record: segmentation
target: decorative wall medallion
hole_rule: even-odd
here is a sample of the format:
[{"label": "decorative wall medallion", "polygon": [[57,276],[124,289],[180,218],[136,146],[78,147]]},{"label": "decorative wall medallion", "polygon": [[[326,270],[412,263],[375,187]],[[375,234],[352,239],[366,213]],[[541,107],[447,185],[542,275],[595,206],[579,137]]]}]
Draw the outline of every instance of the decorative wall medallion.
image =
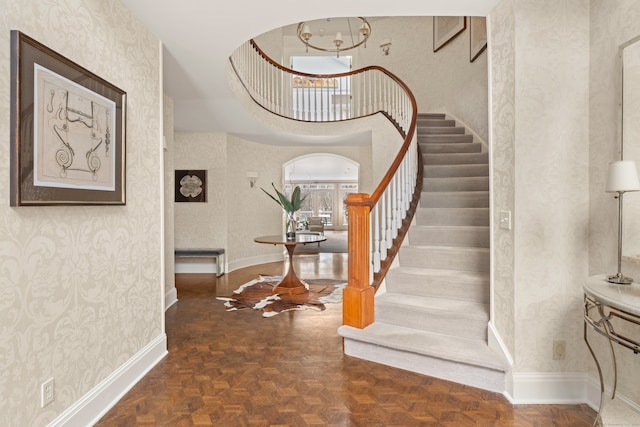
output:
[{"label": "decorative wall medallion", "polygon": [[175,170],[175,202],[207,202],[207,193],[206,170]]}]

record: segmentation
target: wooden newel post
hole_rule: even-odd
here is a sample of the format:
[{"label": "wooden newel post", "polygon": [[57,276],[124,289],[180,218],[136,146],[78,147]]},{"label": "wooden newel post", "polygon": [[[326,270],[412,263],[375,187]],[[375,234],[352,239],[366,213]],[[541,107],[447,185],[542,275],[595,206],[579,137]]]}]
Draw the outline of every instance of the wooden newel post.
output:
[{"label": "wooden newel post", "polygon": [[370,285],[370,210],[368,194],[350,194],[345,201],[347,206],[348,218],[348,283],[343,292],[343,324],[358,328],[363,328],[374,322],[374,300],[375,290]]}]

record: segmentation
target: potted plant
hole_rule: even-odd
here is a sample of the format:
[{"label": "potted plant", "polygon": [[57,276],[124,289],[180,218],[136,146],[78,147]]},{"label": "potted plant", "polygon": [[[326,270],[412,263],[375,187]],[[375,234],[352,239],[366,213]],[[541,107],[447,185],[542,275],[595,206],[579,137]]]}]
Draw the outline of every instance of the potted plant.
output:
[{"label": "potted plant", "polygon": [[261,190],[282,207],[282,209],[287,213],[286,230],[286,234],[287,238],[291,239],[295,238],[296,226],[295,213],[300,209],[302,202],[306,199],[307,195],[301,198],[301,190],[299,186],[296,186],[293,191],[290,199],[276,188],[272,182],[272,186],[277,196],[271,194],[261,187]]}]

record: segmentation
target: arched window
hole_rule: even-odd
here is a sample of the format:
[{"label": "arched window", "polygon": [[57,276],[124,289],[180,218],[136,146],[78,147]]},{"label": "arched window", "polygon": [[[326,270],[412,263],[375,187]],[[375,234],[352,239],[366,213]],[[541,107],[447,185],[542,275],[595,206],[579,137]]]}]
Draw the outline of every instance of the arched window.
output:
[{"label": "arched window", "polygon": [[343,202],[348,194],[358,192],[359,164],[351,159],[338,155],[326,153],[317,153],[299,157],[291,160],[284,165],[285,189],[289,190],[299,185],[303,193],[308,195],[299,213],[299,220],[302,225],[308,217],[317,216],[322,218],[326,229],[342,230],[347,228],[348,220]]}]

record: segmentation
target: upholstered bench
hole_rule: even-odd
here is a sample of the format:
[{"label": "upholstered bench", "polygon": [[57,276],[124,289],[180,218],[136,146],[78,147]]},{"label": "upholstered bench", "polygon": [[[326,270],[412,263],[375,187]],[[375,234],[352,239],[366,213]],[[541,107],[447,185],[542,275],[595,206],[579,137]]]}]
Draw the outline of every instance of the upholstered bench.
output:
[{"label": "upholstered bench", "polygon": [[220,276],[224,274],[224,258],[225,250],[222,248],[208,249],[204,249],[175,249],[174,253],[176,258],[212,258],[216,265],[216,275]]}]

